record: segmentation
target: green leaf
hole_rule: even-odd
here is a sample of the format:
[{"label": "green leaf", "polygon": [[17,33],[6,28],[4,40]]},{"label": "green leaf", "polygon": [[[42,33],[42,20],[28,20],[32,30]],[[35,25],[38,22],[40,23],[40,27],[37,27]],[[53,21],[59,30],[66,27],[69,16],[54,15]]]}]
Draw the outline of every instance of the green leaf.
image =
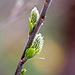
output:
[{"label": "green leaf", "polygon": [[36,50],[35,53],[35,54],[39,53],[41,49],[40,48]]},{"label": "green leaf", "polygon": [[29,22],[30,32],[32,33],[34,26],[31,21],[30,16],[29,18]]},{"label": "green leaf", "polygon": [[31,23],[31,18],[29,16],[28,21],[29,19],[29,23]]},{"label": "green leaf", "polygon": [[34,24],[30,23],[30,27],[31,33],[33,30],[33,25]]},{"label": "green leaf", "polygon": [[29,60],[34,59],[35,59],[35,58],[44,60],[46,58],[38,57],[33,57]]},{"label": "green leaf", "polygon": [[21,75],[25,75],[24,74],[26,71],[26,69],[22,69],[21,74]]},{"label": "green leaf", "polygon": [[34,23],[33,28],[35,27],[36,23]]},{"label": "green leaf", "polygon": [[33,30],[33,25],[29,16],[28,20],[29,18],[29,23],[31,33]]},{"label": "green leaf", "polygon": [[27,59],[32,58],[35,54],[35,49],[31,48],[28,48],[26,51],[25,56]]}]

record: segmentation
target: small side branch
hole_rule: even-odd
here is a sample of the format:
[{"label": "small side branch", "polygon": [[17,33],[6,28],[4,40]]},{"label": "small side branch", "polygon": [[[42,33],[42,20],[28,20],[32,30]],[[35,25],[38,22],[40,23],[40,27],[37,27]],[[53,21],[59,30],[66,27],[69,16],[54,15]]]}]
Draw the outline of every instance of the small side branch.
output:
[{"label": "small side branch", "polygon": [[[38,21],[31,35],[28,40],[27,44],[22,55],[21,60],[18,65],[17,69],[16,70],[15,75],[20,75],[21,73],[22,68],[24,64],[24,63],[28,60],[24,58],[26,50],[29,48],[31,47],[29,46],[31,46],[34,39],[39,30],[42,25],[42,24],[44,21],[46,17],[45,16],[48,9],[52,1],[53,0],[45,0],[44,2],[44,6],[43,7]],[[25,60],[23,59],[27,60],[22,64],[22,62],[21,61]]]}]

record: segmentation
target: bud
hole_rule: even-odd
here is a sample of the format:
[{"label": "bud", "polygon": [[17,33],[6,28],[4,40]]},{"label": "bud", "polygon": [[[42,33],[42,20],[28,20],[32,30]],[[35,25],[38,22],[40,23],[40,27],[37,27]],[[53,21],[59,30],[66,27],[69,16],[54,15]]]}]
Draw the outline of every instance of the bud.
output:
[{"label": "bud", "polygon": [[43,37],[40,32],[39,34],[37,34],[31,46],[31,48],[35,49],[35,53],[39,53],[41,50],[43,46],[44,40],[43,41]]},{"label": "bud", "polygon": [[30,48],[27,49],[25,54],[25,58],[30,59],[28,58],[32,58],[32,57],[40,52],[43,46],[43,41],[44,43],[43,36],[40,34],[42,33],[40,33],[36,35],[35,39],[34,39],[32,44]]},{"label": "bud", "polygon": [[35,24],[37,21],[39,17],[39,12],[36,7],[34,7],[31,12],[31,20],[32,24]]},{"label": "bud", "polygon": [[30,30],[31,34],[38,20],[39,16],[39,12],[36,7],[34,7],[31,12],[31,17],[29,17],[29,22]]}]

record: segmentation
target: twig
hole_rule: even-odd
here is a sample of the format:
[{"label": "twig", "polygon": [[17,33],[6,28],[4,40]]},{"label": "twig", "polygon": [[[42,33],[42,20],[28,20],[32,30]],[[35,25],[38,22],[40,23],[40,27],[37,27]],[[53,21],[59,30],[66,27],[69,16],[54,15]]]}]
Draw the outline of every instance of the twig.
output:
[{"label": "twig", "polygon": [[[39,30],[42,25],[42,24],[44,21],[46,13],[52,1],[53,0],[45,0],[44,3],[43,9],[42,10],[38,21],[31,35],[28,40],[27,44],[25,48],[20,61],[16,70],[15,75],[20,75],[21,73],[22,68],[24,64],[27,60],[26,58],[24,58],[26,50],[31,46],[34,39]],[[21,61],[23,61],[25,59],[25,61],[22,65]]]}]

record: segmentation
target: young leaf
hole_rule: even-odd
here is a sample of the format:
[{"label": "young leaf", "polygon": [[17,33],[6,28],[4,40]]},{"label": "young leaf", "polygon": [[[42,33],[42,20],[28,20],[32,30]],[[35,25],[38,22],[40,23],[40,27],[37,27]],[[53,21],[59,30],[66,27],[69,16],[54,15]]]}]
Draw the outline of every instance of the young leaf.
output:
[{"label": "young leaf", "polygon": [[40,52],[40,48],[36,50],[35,53],[36,54],[38,54]]},{"label": "young leaf", "polygon": [[38,57],[33,57],[29,60],[34,59],[35,59],[35,58],[44,60],[46,58]]},{"label": "young leaf", "polygon": [[26,50],[25,57],[26,58],[28,59],[33,57],[35,53],[35,49],[31,48],[29,48]]},{"label": "young leaf", "polygon": [[31,23],[31,20],[29,16],[28,21],[29,19],[29,23]]},{"label": "young leaf", "polygon": [[26,69],[22,69],[21,74],[21,75],[25,75],[24,74],[26,71]]},{"label": "young leaf", "polygon": [[33,30],[33,26],[34,27],[31,21],[30,17],[28,18],[29,20],[30,32],[34,31]]},{"label": "young leaf", "polygon": [[34,24],[30,23],[30,28],[32,34],[33,29],[33,25]]}]

